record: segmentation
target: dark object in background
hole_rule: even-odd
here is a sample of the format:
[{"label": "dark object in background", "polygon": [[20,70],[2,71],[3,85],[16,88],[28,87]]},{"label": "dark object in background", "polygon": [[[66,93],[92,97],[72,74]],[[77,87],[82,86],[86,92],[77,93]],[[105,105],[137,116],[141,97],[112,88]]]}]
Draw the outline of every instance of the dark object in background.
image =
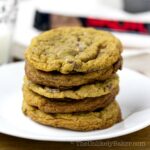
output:
[{"label": "dark object in background", "polygon": [[124,10],[131,13],[138,13],[148,11],[150,11],[150,0],[124,0]]},{"label": "dark object in background", "polygon": [[45,31],[49,29],[50,25],[50,18],[49,20],[50,15],[49,14],[37,11],[35,13],[34,23],[34,27],[39,30],[41,31]]},{"label": "dark object in background", "polygon": [[82,25],[79,19],[75,17],[65,16],[52,14],[52,15],[50,14],[37,11],[35,13],[34,23],[34,27],[39,30],[41,31],[45,31],[50,29],[51,28],[55,28],[61,26],[80,26]]}]

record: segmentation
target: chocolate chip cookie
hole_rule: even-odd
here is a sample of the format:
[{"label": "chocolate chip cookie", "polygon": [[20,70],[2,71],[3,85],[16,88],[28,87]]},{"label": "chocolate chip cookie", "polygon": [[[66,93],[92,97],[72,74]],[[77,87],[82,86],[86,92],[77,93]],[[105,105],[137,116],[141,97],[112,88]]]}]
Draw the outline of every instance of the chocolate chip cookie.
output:
[{"label": "chocolate chip cookie", "polygon": [[25,53],[26,60],[35,68],[46,72],[53,71],[57,71],[64,74],[67,74],[75,72],[82,72],[84,73],[98,71],[107,68],[111,66],[119,60],[122,49],[122,45],[120,41],[114,36],[109,32],[98,30],[92,28],[74,27],[61,27],[59,28],[53,29],[42,34],[34,38]]},{"label": "chocolate chip cookie", "polygon": [[102,129],[110,127],[121,120],[121,112],[119,107],[116,101],[113,102],[106,107],[102,109],[91,112],[83,113],[74,113],[64,114],[58,113],[54,114],[50,113],[45,113],[37,108],[29,105],[24,100],[22,109],[25,115],[29,116],[31,119],[41,124],[42,124],[54,127],[70,129],[72,130],[87,131],[99,129]]},{"label": "chocolate chip cookie", "polygon": [[102,82],[98,82],[81,86],[80,87],[76,87],[71,89],[64,90],[58,89],[36,84],[29,80],[25,77],[24,83],[29,89],[38,94],[44,96],[48,98],[61,99],[68,98],[76,100],[80,100],[86,98],[98,97],[111,93],[114,88],[118,88],[119,86],[119,79],[117,75],[115,75],[110,78]]},{"label": "chocolate chip cookie", "polygon": [[29,89],[27,88],[29,87],[24,86],[23,91],[24,99],[29,105],[37,107],[39,109],[44,112],[49,113],[67,113],[80,112],[84,112],[93,111],[99,108],[103,108],[110,104],[113,101],[119,90],[118,88],[113,89],[111,93],[105,95],[100,97],[90,98],[85,98],[84,100],[78,101],[70,99],[66,99],[62,100],[61,101],[48,98],[45,97],[38,94],[37,94]]},{"label": "chocolate chip cookie", "polygon": [[97,81],[101,81],[105,80],[109,78],[115,74],[117,70],[121,68],[122,64],[122,58],[120,58],[116,63],[109,67],[108,68],[93,72],[87,73],[77,73],[67,74],[62,74],[58,72],[46,72],[39,70],[38,70],[28,63],[26,61],[25,69],[26,75],[28,78],[28,79],[37,84],[59,88],[63,88],[75,86],[78,86],[91,83]]}]

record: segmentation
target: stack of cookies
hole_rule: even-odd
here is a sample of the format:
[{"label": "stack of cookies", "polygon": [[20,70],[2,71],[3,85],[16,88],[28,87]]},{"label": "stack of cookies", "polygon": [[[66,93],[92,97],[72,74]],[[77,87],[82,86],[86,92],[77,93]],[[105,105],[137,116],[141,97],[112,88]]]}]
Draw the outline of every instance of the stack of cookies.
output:
[{"label": "stack of cookies", "polygon": [[60,27],[41,34],[33,39],[25,54],[26,61],[25,68],[25,73],[23,89],[23,95],[24,97],[22,110],[25,114],[35,121],[45,125],[75,130],[85,131],[108,128],[121,120],[121,112],[119,106],[115,100],[115,98],[119,91],[119,79],[116,74],[117,70],[121,68],[122,64],[121,51],[122,53],[122,46],[119,40],[110,33],[105,31],[98,30],[90,28],[76,27]]}]

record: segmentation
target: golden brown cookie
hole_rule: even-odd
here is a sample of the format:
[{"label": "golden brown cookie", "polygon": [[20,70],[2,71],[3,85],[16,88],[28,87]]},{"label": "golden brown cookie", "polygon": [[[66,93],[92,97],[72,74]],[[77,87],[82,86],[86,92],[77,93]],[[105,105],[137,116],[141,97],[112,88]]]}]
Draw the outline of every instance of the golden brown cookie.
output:
[{"label": "golden brown cookie", "polygon": [[68,99],[63,101],[55,100],[47,98],[35,93],[28,89],[28,87],[24,86],[23,91],[24,99],[29,105],[37,107],[39,109],[44,112],[49,113],[67,113],[78,112],[93,111],[99,108],[101,108],[105,107],[111,103],[113,101],[119,90],[120,89],[113,89],[112,93],[100,97],[92,98],[85,98],[85,99],[81,101],[71,100]]},{"label": "golden brown cookie", "polygon": [[67,74],[67,75],[59,73],[60,72],[46,72],[35,69],[33,66],[26,62],[25,69],[26,75],[28,78],[28,79],[37,84],[59,88],[70,87],[74,86],[78,86],[91,83],[95,81],[100,81],[105,80],[111,77],[117,70],[121,68],[122,64],[122,58],[120,58],[117,62],[110,67],[109,67],[105,69],[101,69],[103,70],[87,73],[81,73]]},{"label": "golden brown cookie", "polygon": [[84,72],[84,73],[102,70],[111,66],[119,59],[122,51],[122,45],[120,41],[114,36],[110,33],[105,31],[97,30],[92,28],[76,27],[61,27],[59,28],[53,29],[42,34],[38,36],[33,39],[30,45],[27,49],[25,55],[27,61],[35,68],[47,72],[52,71],[56,71],[60,72],[64,74],[68,74],[74,72]]},{"label": "golden brown cookie", "polygon": [[114,88],[118,88],[119,86],[119,79],[117,75],[115,75],[110,78],[102,82],[98,82],[86,85],[84,85],[79,87],[75,87],[71,89],[62,90],[60,89],[56,89],[41,85],[36,84],[30,81],[25,77],[24,83],[29,89],[38,94],[49,98],[60,99],[60,100],[66,98],[74,99],[79,100],[87,98],[98,97],[111,93]]},{"label": "golden brown cookie", "polygon": [[41,124],[42,124],[54,127],[70,129],[72,130],[87,131],[99,129],[102,129],[110,127],[121,120],[121,112],[119,106],[116,101],[113,102],[103,109],[92,112],[84,113],[77,113],[63,114],[57,113],[59,114],[48,114],[43,112],[35,107],[28,105],[24,100],[22,109],[25,115],[29,116],[31,119]]}]

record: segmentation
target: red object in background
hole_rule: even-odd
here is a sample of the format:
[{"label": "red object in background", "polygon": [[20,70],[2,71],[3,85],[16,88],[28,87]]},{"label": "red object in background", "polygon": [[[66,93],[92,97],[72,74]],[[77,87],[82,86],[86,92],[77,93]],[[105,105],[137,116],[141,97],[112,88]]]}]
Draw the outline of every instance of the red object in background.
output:
[{"label": "red object in background", "polygon": [[125,21],[118,21],[110,20],[102,19],[86,18],[81,18],[81,19],[84,23],[85,26],[89,27],[102,28],[104,29],[116,31],[138,33],[146,34],[150,34],[150,24],[146,23],[133,22]]}]

